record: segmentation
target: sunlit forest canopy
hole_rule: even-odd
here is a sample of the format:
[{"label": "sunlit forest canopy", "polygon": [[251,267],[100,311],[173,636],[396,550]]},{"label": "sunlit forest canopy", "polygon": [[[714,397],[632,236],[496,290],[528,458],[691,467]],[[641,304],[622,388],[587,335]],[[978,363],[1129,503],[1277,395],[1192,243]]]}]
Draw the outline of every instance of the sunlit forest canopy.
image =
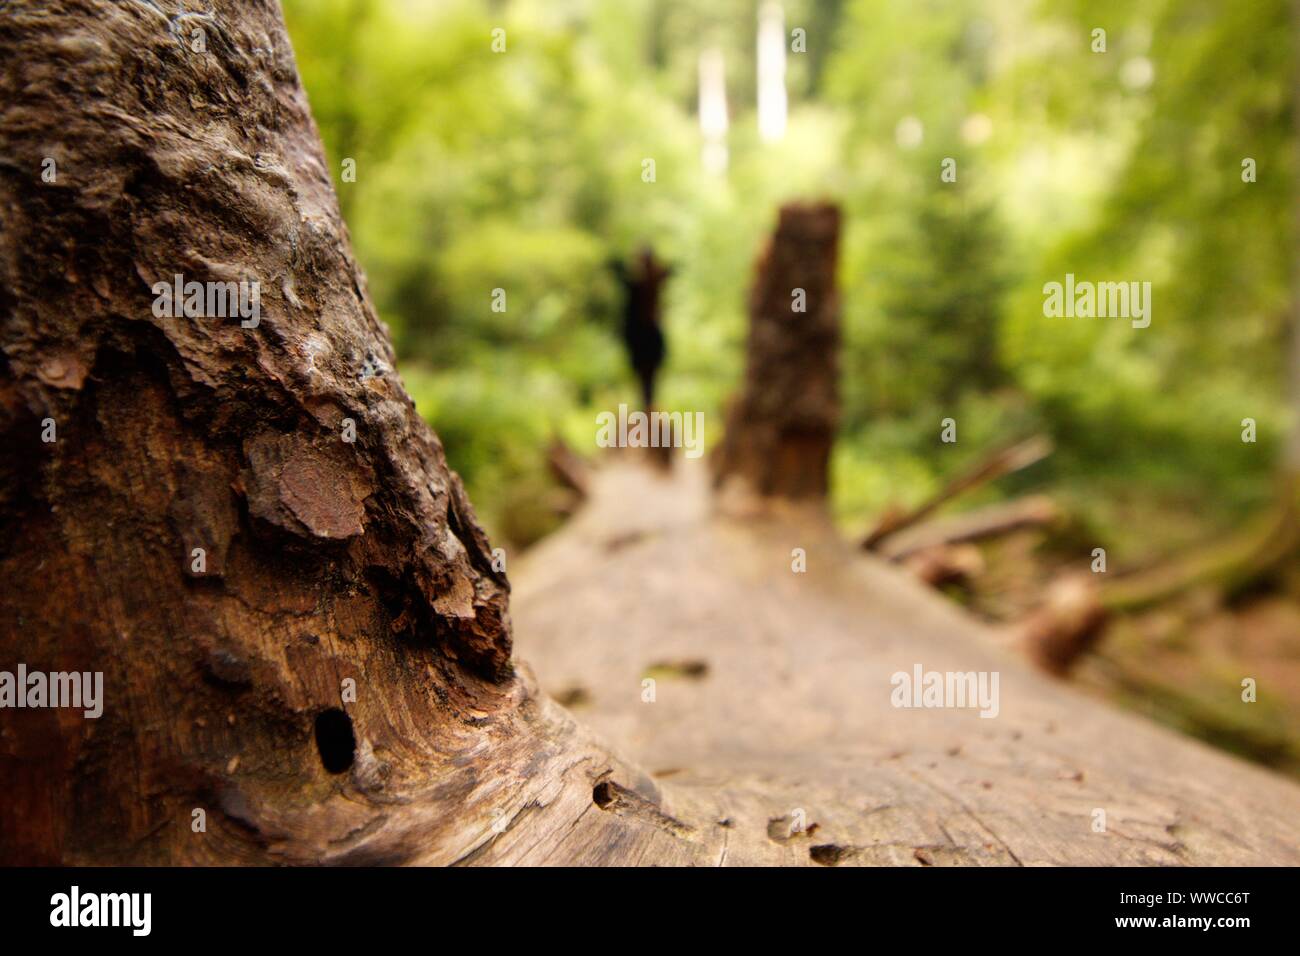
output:
[{"label": "sunlit forest canopy", "polygon": [[[369,289],[398,343],[402,374],[494,534],[523,545],[555,525],[544,449],[554,434],[592,455],[595,416],[638,394],[618,336],[620,292],[612,266],[647,242],[675,269],[665,291],[668,356],[657,395],[663,408],[706,412],[708,442],[718,441],[724,402],[742,375],[746,297],[755,256],[783,200],[829,198],[842,204],[843,420],[833,464],[833,507],[846,528],[859,529],[891,502],[915,503],[991,448],[1031,433],[1050,434],[1058,451],[1047,461],[983,494],[1011,494],[1020,482],[1049,486],[1120,557],[1168,551],[1231,527],[1268,497],[1288,422],[1284,371],[1292,257],[1293,55],[1284,0],[1080,0],[1076,2],[872,0],[719,0],[705,5],[689,0],[284,0],[296,53]],[[1151,323],[1044,316],[1044,286],[1069,275],[1095,282],[1151,282]],[[781,31],[787,116],[759,123],[760,6]],[[701,123],[701,82],[720,77],[725,109],[715,93]],[[960,422],[957,444],[938,443],[941,419]],[[1241,441],[1242,419],[1258,422],[1258,443]],[[956,181],[941,180],[945,159],[955,160]],[[493,310],[493,289],[506,290],[507,308]]]}]

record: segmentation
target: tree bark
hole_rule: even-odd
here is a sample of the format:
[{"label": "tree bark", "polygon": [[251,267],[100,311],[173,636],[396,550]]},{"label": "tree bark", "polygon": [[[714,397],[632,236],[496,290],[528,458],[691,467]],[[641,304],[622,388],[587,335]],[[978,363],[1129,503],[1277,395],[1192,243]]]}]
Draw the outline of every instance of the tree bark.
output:
[{"label": "tree bark", "polygon": [[839,300],[835,285],[840,223],[839,209],[832,204],[796,204],[782,206],[774,234],[760,256],[750,300],[750,321],[746,371],[742,392],[728,413],[726,434],[716,460],[716,475],[720,485],[734,479],[759,497],[818,501],[828,494],[830,454],[839,418],[838,378]]},{"label": "tree bark", "polygon": [[[539,699],[512,667],[506,580],[437,439],[419,417],[394,371],[394,353],[355,263],[277,3],[215,0],[208,13],[186,13],[178,2],[61,0],[9,4],[0,20],[0,208],[0,310],[4,320],[0,426],[7,453],[0,458],[0,668],[104,673],[103,717],[52,709],[4,710],[0,744],[0,861],[9,862],[452,861],[494,833],[488,825],[575,777],[606,774],[614,765],[589,747],[563,714]],[[153,283],[186,281],[259,282],[261,319],[250,329],[238,318],[155,316]]]}]

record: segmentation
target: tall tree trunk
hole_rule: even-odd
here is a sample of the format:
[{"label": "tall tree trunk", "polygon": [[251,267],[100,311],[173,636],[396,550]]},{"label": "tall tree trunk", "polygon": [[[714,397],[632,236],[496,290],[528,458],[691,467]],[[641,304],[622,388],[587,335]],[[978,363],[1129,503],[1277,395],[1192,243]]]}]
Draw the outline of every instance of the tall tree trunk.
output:
[{"label": "tall tree trunk", "polygon": [[734,480],[760,497],[819,501],[828,494],[830,454],[839,417],[838,376],[839,300],[835,282],[840,224],[839,208],[832,204],[789,204],[780,209],[775,231],[759,258],[749,304],[750,320],[746,371],[742,391],[728,413],[726,434],[715,463],[719,484]]}]

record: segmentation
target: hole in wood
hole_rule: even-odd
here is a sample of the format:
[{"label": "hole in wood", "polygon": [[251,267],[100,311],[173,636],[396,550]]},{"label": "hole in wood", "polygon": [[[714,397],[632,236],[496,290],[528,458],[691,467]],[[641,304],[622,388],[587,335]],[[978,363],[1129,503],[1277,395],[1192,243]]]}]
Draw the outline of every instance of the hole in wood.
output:
[{"label": "hole in wood", "polygon": [[598,783],[593,790],[593,802],[602,809],[608,808],[616,799],[617,793],[613,785],[609,781]]},{"label": "hole in wood", "polygon": [[337,708],[331,708],[319,714],[315,722],[315,737],[322,764],[329,773],[336,774],[342,773],[349,769],[354,762],[356,742],[351,719],[345,712]]}]

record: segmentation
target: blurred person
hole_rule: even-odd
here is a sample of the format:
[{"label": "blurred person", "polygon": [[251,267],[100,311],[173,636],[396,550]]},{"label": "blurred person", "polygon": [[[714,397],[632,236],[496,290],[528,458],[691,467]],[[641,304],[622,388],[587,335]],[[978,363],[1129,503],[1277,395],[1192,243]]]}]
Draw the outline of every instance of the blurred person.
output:
[{"label": "blurred person", "polygon": [[649,244],[642,246],[633,259],[630,267],[621,262],[614,263],[614,271],[624,290],[624,311],[623,336],[631,365],[639,380],[645,411],[652,407],[656,375],[666,355],[666,345],[661,326],[661,290],[673,269],[657,259]]}]

